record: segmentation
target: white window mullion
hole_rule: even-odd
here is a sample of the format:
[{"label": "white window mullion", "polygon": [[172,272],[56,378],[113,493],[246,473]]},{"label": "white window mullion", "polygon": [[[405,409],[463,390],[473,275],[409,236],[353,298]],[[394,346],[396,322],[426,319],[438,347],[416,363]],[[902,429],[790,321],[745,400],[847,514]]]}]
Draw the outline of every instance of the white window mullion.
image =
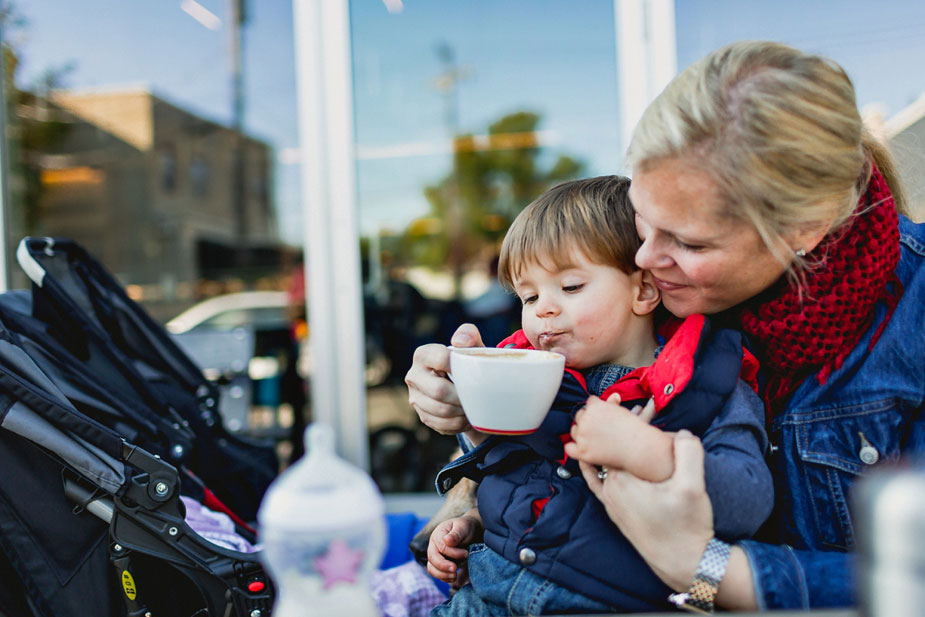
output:
[{"label": "white window mullion", "polygon": [[365,469],[368,465],[368,441],[365,396],[362,304],[359,256],[355,172],[355,151],[348,0],[294,0],[294,19],[302,172],[302,192],[305,211],[306,283],[312,364],[312,417],[334,427],[339,455]]}]

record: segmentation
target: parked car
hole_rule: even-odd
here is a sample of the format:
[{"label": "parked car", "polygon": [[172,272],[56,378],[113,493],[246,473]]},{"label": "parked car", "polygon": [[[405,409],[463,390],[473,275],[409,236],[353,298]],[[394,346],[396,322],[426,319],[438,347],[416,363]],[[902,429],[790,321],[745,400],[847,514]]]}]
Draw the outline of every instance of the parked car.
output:
[{"label": "parked car", "polygon": [[221,295],[200,302],[170,320],[165,327],[201,368],[208,378],[220,384],[222,392],[221,410],[230,430],[242,431],[249,427],[249,415],[253,406],[275,408],[284,402],[292,405],[294,411],[302,409],[305,403],[304,379],[308,375],[304,365],[303,342],[296,337],[299,324],[291,322],[288,294],[281,291],[248,291]]},{"label": "parked car", "polygon": [[177,334],[198,330],[221,331],[231,331],[238,327],[251,327],[255,330],[272,330],[289,327],[287,315],[288,300],[287,293],[282,291],[248,291],[221,295],[203,301],[191,307],[169,321],[166,325],[168,331]]}]

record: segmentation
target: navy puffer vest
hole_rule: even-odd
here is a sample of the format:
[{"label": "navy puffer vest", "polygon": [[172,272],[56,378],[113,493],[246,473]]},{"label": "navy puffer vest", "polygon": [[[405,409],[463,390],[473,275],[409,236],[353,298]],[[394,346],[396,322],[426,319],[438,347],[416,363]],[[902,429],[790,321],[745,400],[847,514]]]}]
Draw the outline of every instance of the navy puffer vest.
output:
[{"label": "navy puffer vest", "polygon": [[[571,427],[574,413],[588,398],[581,375],[567,370],[559,395],[540,428],[532,434],[514,437],[493,436],[474,451],[447,466],[437,477],[438,490],[447,491],[462,475],[479,481],[478,505],[485,528],[485,544],[508,559],[553,582],[628,612],[672,609],[666,598],[672,591],[660,581],[608,517],[602,505],[589,490],[576,461],[566,458],[562,447]],[[743,368],[743,342],[740,332],[727,329],[713,330],[705,318],[697,315],[684,322],[652,366],[637,370],[601,394],[605,398],[622,387],[624,393],[646,394],[634,400],[621,395],[625,406],[641,403],[653,395],[660,410],[653,422],[667,430],[685,428],[700,436],[707,429],[735,388]],[[536,518],[537,502],[544,505]]]}]

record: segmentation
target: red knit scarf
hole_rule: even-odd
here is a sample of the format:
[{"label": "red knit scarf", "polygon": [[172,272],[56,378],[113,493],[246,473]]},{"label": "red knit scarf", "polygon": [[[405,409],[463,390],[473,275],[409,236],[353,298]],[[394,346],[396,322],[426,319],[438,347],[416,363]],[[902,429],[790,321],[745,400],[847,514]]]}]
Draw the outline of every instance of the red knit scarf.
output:
[{"label": "red knit scarf", "polygon": [[782,410],[793,391],[811,373],[818,371],[816,378],[823,385],[833,372],[839,368],[872,322],[876,303],[884,300],[888,311],[882,323],[871,339],[869,348],[874,345],[890,317],[902,293],[902,285],[894,273],[900,256],[898,218],[892,194],[879,170],[874,167],[866,192],[859,200],[858,208],[848,226],[827,236],[808,256],[809,267],[802,287],[783,279],[780,285],[780,292],[773,298],[745,308],[741,316],[743,329],[757,345],[757,352],[768,377],[764,400],[770,415]]}]

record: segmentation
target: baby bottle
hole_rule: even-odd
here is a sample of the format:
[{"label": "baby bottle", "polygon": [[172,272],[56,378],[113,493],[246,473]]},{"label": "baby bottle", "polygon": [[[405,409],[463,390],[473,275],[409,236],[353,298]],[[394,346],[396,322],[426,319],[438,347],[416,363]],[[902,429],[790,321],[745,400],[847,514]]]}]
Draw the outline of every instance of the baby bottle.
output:
[{"label": "baby bottle", "polygon": [[278,588],[274,612],[275,617],[337,616],[371,617],[380,615],[369,590],[370,575],[381,561],[385,542],[384,504],[378,489],[366,473],[335,455],[333,430],[327,424],[312,423],[305,432],[306,455],[283,473],[271,484],[258,511],[259,535],[264,547],[262,558]]}]

